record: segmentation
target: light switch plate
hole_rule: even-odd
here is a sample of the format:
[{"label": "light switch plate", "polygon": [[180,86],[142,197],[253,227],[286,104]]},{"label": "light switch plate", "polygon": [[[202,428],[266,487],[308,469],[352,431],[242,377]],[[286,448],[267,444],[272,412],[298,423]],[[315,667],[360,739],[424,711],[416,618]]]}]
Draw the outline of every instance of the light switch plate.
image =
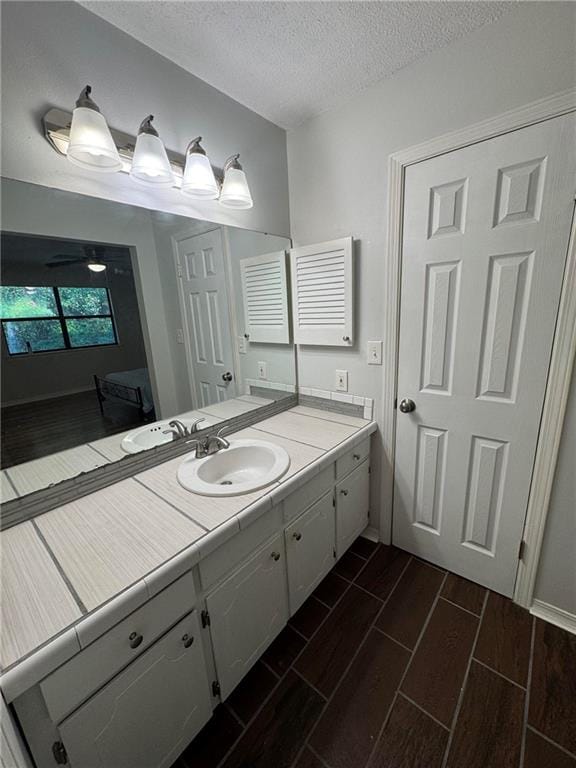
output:
[{"label": "light switch plate", "polygon": [[367,341],[367,347],[368,365],[382,365],[382,353],[383,341]]},{"label": "light switch plate", "polygon": [[263,380],[267,380],[268,376],[267,371],[267,363],[263,361],[259,361],[257,364],[258,368],[258,379]]},{"label": "light switch plate", "polygon": [[344,370],[336,370],[335,387],[336,390],[346,392],[348,391],[348,371]]}]

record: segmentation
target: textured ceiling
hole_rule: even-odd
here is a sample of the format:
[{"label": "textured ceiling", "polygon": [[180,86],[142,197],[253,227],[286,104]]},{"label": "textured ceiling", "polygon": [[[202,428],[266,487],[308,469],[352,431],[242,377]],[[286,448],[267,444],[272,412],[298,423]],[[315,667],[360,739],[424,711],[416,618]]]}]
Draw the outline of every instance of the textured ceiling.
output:
[{"label": "textured ceiling", "polygon": [[494,22],[515,3],[511,2],[368,2],[360,1],[288,2],[237,0],[207,2],[199,1],[81,0],[82,5],[180,66],[285,129],[295,127],[309,118],[343,103],[357,92],[385,78],[414,61],[486,24]]}]

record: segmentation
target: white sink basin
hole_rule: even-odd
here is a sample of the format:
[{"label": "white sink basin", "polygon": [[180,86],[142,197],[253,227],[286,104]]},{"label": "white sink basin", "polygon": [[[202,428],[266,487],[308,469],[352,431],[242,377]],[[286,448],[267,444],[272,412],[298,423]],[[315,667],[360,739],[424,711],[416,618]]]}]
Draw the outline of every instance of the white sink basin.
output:
[{"label": "white sink basin", "polygon": [[[121,448],[127,453],[132,454],[147,450],[157,446],[169,443],[173,440],[172,434],[163,434],[170,429],[169,424],[170,420],[164,420],[142,426],[132,431],[125,436],[121,443]],[[189,430],[196,419],[190,418],[179,419]],[[213,424],[208,418],[199,423],[198,427],[200,430]]]},{"label": "white sink basin", "polygon": [[287,452],[281,447],[265,441],[244,439],[230,440],[230,447],[202,459],[196,459],[193,454],[183,461],[178,470],[177,477],[179,483],[188,490],[204,496],[235,496],[258,490],[272,483],[284,474],[290,466],[290,458]]}]

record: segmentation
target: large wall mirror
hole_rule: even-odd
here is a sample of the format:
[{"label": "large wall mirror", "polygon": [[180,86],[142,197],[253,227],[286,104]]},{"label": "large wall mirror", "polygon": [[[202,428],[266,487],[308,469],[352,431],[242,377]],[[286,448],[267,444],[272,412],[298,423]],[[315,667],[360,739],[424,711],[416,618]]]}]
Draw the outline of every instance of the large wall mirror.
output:
[{"label": "large wall mirror", "polygon": [[2,359],[2,421],[1,468],[3,501],[7,501],[155,447],[172,443],[198,430],[243,415],[296,393],[295,355],[291,341],[286,253],[291,244],[287,238],[198,220],[9,180],[2,180],[1,291]]}]

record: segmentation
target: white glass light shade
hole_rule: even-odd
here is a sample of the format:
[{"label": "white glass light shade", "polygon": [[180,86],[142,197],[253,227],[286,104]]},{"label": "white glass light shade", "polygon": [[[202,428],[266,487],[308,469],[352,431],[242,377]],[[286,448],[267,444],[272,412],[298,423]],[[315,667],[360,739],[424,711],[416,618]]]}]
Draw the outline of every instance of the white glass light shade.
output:
[{"label": "white glass light shade", "polygon": [[130,174],[136,181],[156,186],[172,186],[174,182],[174,177],[166,151],[162,141],[159,137],[148,133],[140,133],[137,138]]},{"label": "white glass light shade", "polygon": [[88,269],[94,272],[100,272],[105,271],[107,267],[105,263],[99,262],[89,262],[87,266],[88,266]]},{"label": "white glass light shade", "polygon": [[83,168],[100,172],[115,172],[121,170],[122,163],[106,122],[104,116],[96,110],[84,107],[76,107],[73,112],[67,156],[72,163]]},{"label": "white glass light shade", "polygon": [[206,155],[196,152],[191,152],[187,155],[181,191],[186,195],[195,198],[211,200],[218,198],[219,190],[211,165]]},{"label": "white glass light shade", "polygon": [[244,171],[236,168],[230,168],[226,171],[219,201],[224,207],[238,209],[249,209],[253,207],[253,202]]}]

